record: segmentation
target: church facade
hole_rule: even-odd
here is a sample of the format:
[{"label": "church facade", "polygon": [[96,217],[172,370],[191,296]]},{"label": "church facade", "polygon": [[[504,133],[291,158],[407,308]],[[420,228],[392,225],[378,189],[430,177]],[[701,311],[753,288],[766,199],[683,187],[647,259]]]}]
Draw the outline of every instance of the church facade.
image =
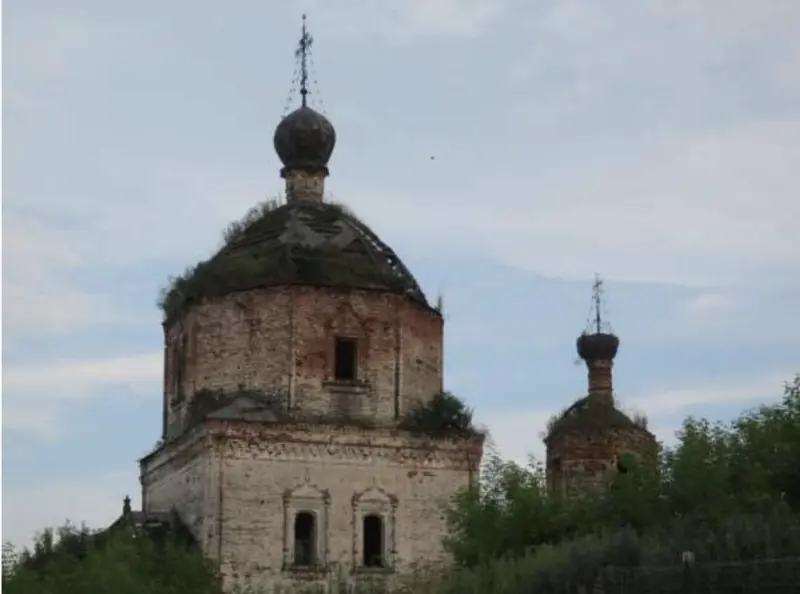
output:
[{"label": "church facade", "polygon": [[230,233],[221,251],[176,280],[165,296],[163,418],[162,439],[157,449],[140,461],[143,517],[176,511],[206,555],[219,562],[227,584],[241,582],[270,587],[298,582],[327,582],[333,577],[382,579],[449,562],[442,543],[446,533],[445,506],[452,496],[475,479],[483,450],[483,435],[422,434],[403,425],[410,411],[443,392],[443,320],[397,255],[347,208],[325,202],[324,186],[336,138],[332,123],[307,105],[304,85],[302,106],[282,119],[275,132],[274,146],[283,163],[286,204],[265,206]]},{"label": "church facade", "polygon": [[[164,374],[161,439],[157,448],[140,461],[142,512],[132,512],[127,499],[123,516],[140,523],[174,521],[175,514],[205,554],[219,563],[228,588],[238,583],[273,589],[294,584],[330,584],[332,580],[385,580],[448,564],[446,506],[455,494],[477,480],[485,438],[478,430],[433,432],[408,425],[410,415],[443,394],[443,319],[397,254],[348,208],[325,200],[325,182],[337,137],[331,121],[307,105],[305,54],[309,38],[304,30],[301,46],[301,106],[281,120],[274,133],[274,147],[283,165],[286,203],[260,205],[227,233],[224,245],[214,256],[175,279],[164,296]],[[551,491],[566,495],[604,485],[613,473],[625,470],[624,457],[652,452],[656,441],[643,424],[620,411],[615,404],[611,372],[620,339],[601,329],[598,283],[595,331],[580,335],[576,346],[588,369],[588,393],[554,420],[545,439],[547,478]]]}]

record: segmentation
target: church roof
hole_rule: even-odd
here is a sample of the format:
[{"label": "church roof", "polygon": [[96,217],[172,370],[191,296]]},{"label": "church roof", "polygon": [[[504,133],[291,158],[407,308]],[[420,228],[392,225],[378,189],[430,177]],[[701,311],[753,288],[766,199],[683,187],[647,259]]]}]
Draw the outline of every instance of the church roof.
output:
[{"label": "church roof", "polygon": [[425,307],[429,305],[418,283],[397,255],[370,229],[343,206],[337,204],[294,201],[280,206],[263,208],[258,217],[248,219],[215,255],[176,280],[165,294],[163,305],[167,319],[185,307],[208,298],[220,297],[234,292],[281,285],[304,285],[351,289],[378,290],[407,296]]},{"label": "church roof", "polygon": [[626,429],[642,429],[630,417],[612,405],[603,404],[590,402],[588,397],[583,397],[574,403],[555,419],[549,429],[546,440],[549,440],[563,431],[571,429],[582,430],[619,428]]}]

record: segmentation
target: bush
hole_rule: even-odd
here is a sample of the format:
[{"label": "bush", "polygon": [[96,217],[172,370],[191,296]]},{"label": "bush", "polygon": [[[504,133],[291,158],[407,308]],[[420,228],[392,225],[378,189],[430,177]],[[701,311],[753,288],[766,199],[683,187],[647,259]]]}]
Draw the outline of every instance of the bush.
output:
[{"label": "bush", "polygon": [[191,592],[195,594],[221,594],[221,583],[213,564],[198,551],[188,548],[176,538],[150,538],[124,530],[102,533],[92,532],[67,525],[55,533],[49,530],[38,536],[32,551],[24,550],[18,553],[9,545],[3,547],[3,565],[2,590],[5,594],[82,594],[111,592],[122,594],[158,594]]},{"label": "bush", "polygon": [[551,588],[588,583],[606,565],[637,567],[644,564],[675,564],[683,551],[693,550],[699,561],[749,561],[800,555],[800,469],[795,462],[800,459],[800,375],[787,385],[782,402],[747,412],[731,423],[723,424],[689,418],[684,423],[676,446],[660,450],[656,466],[629,459],[627,472],[614,475],[605,491],[568,500],[548,491],[544,469],[534,461],[526,468],[488,453],[479,486],[462,490],[449,511],[450,536],[446,544],[462,569],[453,579],[485,583],[486,591],[558,591]]},{"label": "bush", "polygon": [[413,432],[436,437],[473,437],[480,434],[472,423],[473,411],[458,397],[448,392],[442,392],[427,401],[412,408],[408,413],[402,423],[403,427]]}]

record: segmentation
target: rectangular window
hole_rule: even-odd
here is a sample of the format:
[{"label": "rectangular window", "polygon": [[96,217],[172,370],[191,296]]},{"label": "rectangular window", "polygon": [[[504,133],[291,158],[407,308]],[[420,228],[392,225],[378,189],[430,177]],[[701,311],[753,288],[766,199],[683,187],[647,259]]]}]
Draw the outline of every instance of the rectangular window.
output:
[{"label": "rectangular window", "polygon": [[384,562],[383,552],[384,546],[384,536],[383,521],[381,516],[371,514],[364,517],[363,522],[363,565],[366,567],[384,567]]},{"label": "rectangular window", "polygon": [[301,512],[296,515],[294,528],[295,542],[295,546],[294,561],[296,566],[313,566],[316,562],[316,540],[315,535],[316,531],[315,518],[313,514],[309,512]]},{"label": "rectangular window", "polygon": [[356,380],[356,364],[357,358],[356,340],[349,338],[336,338],[335,345],[335,363],[334,376],[336,380],[347,381],[352,381]]}]

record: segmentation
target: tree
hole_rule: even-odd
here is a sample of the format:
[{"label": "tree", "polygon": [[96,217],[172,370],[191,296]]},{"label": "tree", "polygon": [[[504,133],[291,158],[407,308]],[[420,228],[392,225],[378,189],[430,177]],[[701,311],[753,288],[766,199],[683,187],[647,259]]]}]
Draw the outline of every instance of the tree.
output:
[{"label": "tree", "polygon": [[195,594],[221,594],[220,581],[212,564],[198,551],[187,548],[184,543],[168,536],[160,538],[123,529],[110,533],[94,533],[66,525],[55,534],[50,529],[39,535],[32,550],[24,550],[18,553],[8,544],[3,547],[3,565],[2,590],[6,594],[181,594],[188,592]]},{"label": "tree", "polygon": [[[470,566],[509,556],[515,557],[572,539],[631,530],[641,538],[659,538],[667,557],[672,547],[705,547],[711,556],[726,554],[751,557],[776,546],[790,553],[798,542],[796,531],[800,518],[800,374],[787,385],[781,402],[746,412],[731,423],[714,423],[704,419],[686,418],[674,447],[660,449],[654,463],[626,460],[627,472],[616,474],[602,493],[566,500],[545,490],[544,470],[535,463],[525,468],[490,455],[482,476],[481,488],[471,488],[458,495],[449,514],[451,534],[448,546],[460,564]],[[653,552],[659,547],[651,542]]]}]

